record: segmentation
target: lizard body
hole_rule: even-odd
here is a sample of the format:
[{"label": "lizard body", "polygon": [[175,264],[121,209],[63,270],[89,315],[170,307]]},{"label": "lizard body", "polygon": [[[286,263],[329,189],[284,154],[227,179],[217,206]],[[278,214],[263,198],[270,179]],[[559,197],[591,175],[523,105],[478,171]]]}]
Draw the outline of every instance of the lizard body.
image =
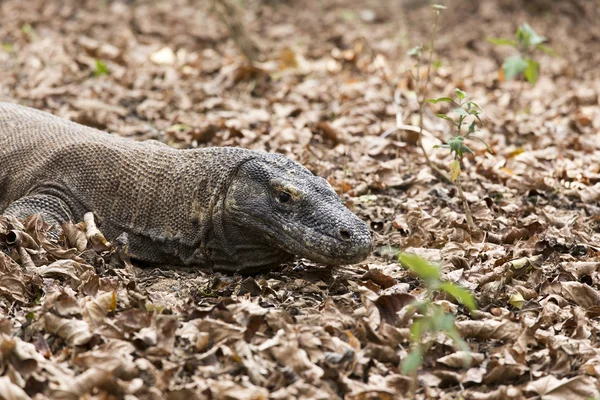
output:
[{"label": "lizard body", "polygon": [[348,210],[325,180],[315,176],[303,166],[281,155],[230,147],[178,150],[156,141],[135,141],[71,122],[41,111],[9,103],[0,103],[0,212],[20,217],[38,213],[51,224],[80,220],[86,212],[94,212],[106,238],[114,239],[124,232],[128,235],[130,256],[143,262],[208,266],[227,271],[268,269],[299,255],[321,263],[334,265],[359,262],[369,254],[372,239],[366,224]]}]

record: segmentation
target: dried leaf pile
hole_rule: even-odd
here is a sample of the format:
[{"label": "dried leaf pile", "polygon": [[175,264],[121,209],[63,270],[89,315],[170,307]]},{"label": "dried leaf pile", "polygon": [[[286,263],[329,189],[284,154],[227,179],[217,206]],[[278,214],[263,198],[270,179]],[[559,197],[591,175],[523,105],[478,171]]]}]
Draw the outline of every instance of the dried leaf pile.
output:
[{"label": "dried leaf pile", "polygon": [[[428,168],[411,131],[419,118],[414,86],[404,71],[415,63],[404,55],[409,47],[428,40],[432,11],[416,2],[323,1],[302,3],[270,0],[244,2],[244,23],[259,45],[262,59],[250,67],[208,1],[146,1],[6,0],[0,4],[0,99],[20,102],[81,123],[137,139],[158,139],[180,148],[229,145],[283,152],[327,179],[351,208],[371,225],[377,246],[371,257],[361,265],[332,270],[300,260],[271,273],[253,277],[230,276],[182,268],[140,269],[126,258],[126,240],[107,245],[80,225],[68,225],[59,239],[38,219],[0,221],[0,398],[253,399],[394,399],[414,394],[419,399],[587,399],[600,397],[600,48],[599,9],[593,1],[456,1],[442,13],[430,97],[449,96],[459,86],[483,107],[487,116],[481,137],[495,150],[493,155],[477,143],[463,163],[463,186],[479,231],[469,231],[455,187],[439,181]],[[457,328],[472,349],[472,365],[464,369],[465,356],[444,337],[431,337],[432,346],[415,378],[401,374],[399,365],[410,349],[408,303],[424,296],[424,287],[395,261],[400,249],[440,263],[445,278],[474,291],[480,309],[471,315],[452,299],[439,296],[435,300],[455,315]],[[485,37],[510,37],[520,22],[526,21],[547,38],[560,57],[540,56],[541,76],[535,88],[500,80],[498,70],[510,50],[492,46]],[[441,170],[453,160],[444,150],[432,148],[450,137],[449,127],[432,114],[446,111],[440,103],[426,112],[424,146]]]}]

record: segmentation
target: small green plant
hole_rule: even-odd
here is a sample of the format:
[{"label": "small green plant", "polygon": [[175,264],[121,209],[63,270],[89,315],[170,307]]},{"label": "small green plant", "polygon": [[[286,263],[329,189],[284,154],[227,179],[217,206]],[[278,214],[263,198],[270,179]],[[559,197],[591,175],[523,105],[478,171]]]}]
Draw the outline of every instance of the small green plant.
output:
[{"label": "small green plant", "polygon": [[8,53],[13,53],[14,51],[14,47],[11,43],[7,42],[2,42],[4,43],[0,43],[0,49],[5,52]]},{"label": "small green plant", "polygon": [[24,23],[21,27],[21,31],[23,35],[27,41],[31,42],[37,39],[38,35],[32,25],[28,23]]},{"label": "small green plant", "polygon": [[454,107],[448,114],[436,114],[436,116],[451,122],[455,130],[454,136],[445,144],[433,146],[436,148],[447,148],[454,156],[454,160],[449,164],[450,176],[450,180],[456,185],[460,199],[463,203],[468,226],[472,230],[476,229],[470,209],[466,198],[462,189],[461,176],[461,164],[460,162],[465,154],[474,152],[465,143],[465,139],[475,139],[481,141],[487,148],[490,153],[493,153],[488,144],[480,138],[472,135],[478,131],[477,123],[482,124],[481,116],[484,110],[475,102],[467,99],[467,94],[458,88],[455,88],[456,100],[450,97],[442,97],[434,99],[428,99],[426,102],[435,104],[445,102],[452,104]]},{"label": "small green plant", "polygon": [[[433,297],[436,292],[443,292],[451,296],[461,303],[470,311],[476,310],[476,303],[472,294],[466,289],[453,283],[442,280],[439,267],[414,254],[402,253],[398,257],[399,261],[403,267],[413,272],[418,278],[422,280],[426,288],[426,299],[413,303],[411,311],[419,315],[413,318],[413,322],[410,328],[411,336],[411,350],[409,354],[402,362],[401,369],[403,374],[414,374],[423,361],[423,357],[432,344],[430,337],[441,332],[452,340],[459,349],[470,355],[470,349],[467,343],[463,340],[455,326],[453,314],[447,312],[439,305],[433,303]],[[468,355],[465,360],[466,367],[471,362]]]},{"label": "small green plant", "polygon": [[546,38],[537,34],[529,24],[525,23],[518,27],[515,36],[515,40],[498,38],[489,38],[488,41],[497,45],[508,45],[514,47],[519,51],[519,55],[507,57],[503,64],[503,69],[504,77],[506,81],[522,74],[529,83],[533,86],[538,80],[540,69],[540,63],[534,59],[534,52],[537,50],[553,55],[557,55],[550,47],[543,45],[547,40]]},{"label": "small green plant", "polygon": [[98,77],[111,74],[106,64],[100,60],[95,60],[95,62],[94,77]]},{"label": "small green plant", "polygon": [[33,28],[29,23],[25,23],[21,26],[21,30],[24,34],[29,36],[33,34]]}]

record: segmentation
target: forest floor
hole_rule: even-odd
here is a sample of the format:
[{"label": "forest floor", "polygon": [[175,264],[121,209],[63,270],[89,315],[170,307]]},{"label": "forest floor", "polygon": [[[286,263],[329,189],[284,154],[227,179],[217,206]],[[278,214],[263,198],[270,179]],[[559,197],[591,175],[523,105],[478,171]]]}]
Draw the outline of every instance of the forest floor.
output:
[{"label": "forest floor", "polygon": [[[45,237],[40,220],[0,220],[0,345],[0,398],[253,399],[387,399],[415,397],[421,399],[591,399],[600,397],[600,29],[598,1],[449,1],[441,12],[427,97],[453,96],[456,87],[463,90],[486,111],[479,137],[490,145],[493,155],[478,140],[469,143],[474,153],[463,158],[461,182],[476,225],[469,229],[458,190],[431,170],[410,129],[395,130],[396,124],[419,125],[419,108],[415,86],[406,70],[416,65],[406,52],[417,44],[428,44],[434,18],[434,10],[422,1],[242,1],[244,26],[260,47],[260,60],[250,67],[208,1],[152,1],[4,0],[0,5],[0,100],[22,103],[97,128],[137,139],[156,139],[180,148],[211,146],[237,146],[284,153],[328,180],[351,209],[371,226],[376,246],[371,256],[362,264],[332,269],[300,260],[267,274],[246,277],[177,268],[141,269],[119,259],[116,251],[74,251]],[[422,282],[396,262],[399,250],[414,253],[440,265],[443,278],[471,290],[479,308],[471,313],[452,298],[435,293],[432,300],[454,315],[456,328],[471,349],[471,365],[465,366],[466,355],[443,335],[427,336],[428,349],[416,374],[403,376],[400,365],[411,351],[409,302],[429,295]],[[490,44],[486,37],[512,37],[519,24],[528,22],[560,56],[539,54],[541,73],[536,86],[501,79],[501,62],[515,50]],[[442,103],[425,107],[423,144],[433,164],[446,172],[453,156],[446,149],[434,147],[452,138],[451,125],[433,114],[448,111]],[[9,229],[24,229],[38,243],[23,254],[5,243]]]}]

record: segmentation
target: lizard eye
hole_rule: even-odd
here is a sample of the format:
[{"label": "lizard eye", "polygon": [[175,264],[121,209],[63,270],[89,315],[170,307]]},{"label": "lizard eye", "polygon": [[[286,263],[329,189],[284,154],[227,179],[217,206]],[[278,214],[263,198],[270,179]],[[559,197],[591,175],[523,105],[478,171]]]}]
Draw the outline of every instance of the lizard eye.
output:
[{"label": "lizard eye", "polygon": [[289,193],[281,191],[281,192],[278,193],[278,201],[283,204],[286,204],[290,202],[292,198],[292,197]]}]

